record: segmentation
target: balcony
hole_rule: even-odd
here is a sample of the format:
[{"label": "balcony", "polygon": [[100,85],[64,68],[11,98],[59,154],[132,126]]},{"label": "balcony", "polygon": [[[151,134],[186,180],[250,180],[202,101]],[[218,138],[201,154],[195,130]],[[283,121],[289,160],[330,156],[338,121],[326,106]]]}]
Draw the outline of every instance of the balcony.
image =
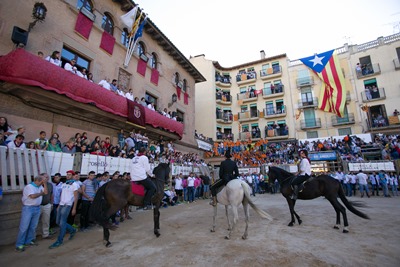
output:
[{"label": "balcony", "polygon": [[241,85],[249,83],[255,82],[257,78],[256,76],[256,72],[254,70],[253,72],[241,73],[239,73],[236,77],[236,79],[237,85]]},{"label": "balcony", "polygon": [[216,93],[216,103],[219,104],[228,105],[232,104],[232,96],[228,93],[220,94],[222,93]]},{"label": "balcony", "polygon": [[216,137],[217,141],[222,141],[226,139],[233,141],[234,139],[234,134],[230,133],[223,133],[217,132]]},{"label": "balcony", "polygon": [[367,90],[366,88],[364,92],[361,92],[361,95],[363,103],[371,102],[381,100],[386,99],[385,91],[384,88],[374,88],[371,90]]},{"label": "balcony", "polygon": [[218,111],[216,112],[217,122],[220,123],[231,124],[233,121],[233,114],[229,111]]},{"label": "balcony", "polygon": [[263,109],[264,118],[268,119],[281,117],[285,117],[286,115],[286,105],[280,105],[282,106],[275,107],[271,106]]},{"label": "balcony", "polygon": [[314,84],[314,80],[312,76],[308,76],[310,77],[306,77],[298,78],[296,81],[297,88],[299,88],[299,89],[303,87],[312,86]]},{"label": "balcony", "polygon": [[395,69],[396,70],[400,70],[400,59],[398,58],[394,59],[393,61]]},{"label": "balcony", "polygon": [[257,110],[253,110],[251,111],[239,112],[238,115],[238,120],[239,122],[254,121],[259,119],[259,111]]},{"label": "balcony", "polygon": [[219,86],[223,87],[227,88],[225,87],[230,87],[232,85],[230,79],[230,77],[224,76],[216,75],[216,85]]},{"label": "balcony", "polygon": [[348,113],[347,116],[346,116],[342,118],[335,115],[333,116],[331,116],[331,122],[333,126],[337,126],[351,124],[355,124],[355,120],[354,113]]},{"label": "balcony", "polygon": [[239,133],[239,138],[241,141],[245,141],[249,140],[253,141],[257,141],[261,139],[261,132],[249,131],[244,131]]},{"label": "balcony", "polygon": [[357,78],[359,79],[371,76],[380,74],[381,72],[380,68],[379,63],[375,63],[377,64],[370,64],[362,66],[361,69],[357,68],[354,70],[356,70]]},{"label": "balcony", "polygon": [[301,124],[300,126],[302,130],[312,129],[317,128],[321,128],[321,119],[319,118],[315,118],[317,119],[309,119],[301,120],[300,123]]},{"label": "balcony", "polygon": [[270,68],[266,69],[260,70],[260,77],[262,80],[271,79],[269,78],[274,78],[282,76],[282,68],[279,64],[279,66],[274,66]]},{"label": "balcony", "polygon": [[267,99],[276,97],[283,96],[284,94],[284,86],[283,84],[279,84],[272,87],[268,87],[263,89],[262,91],[263,95],[263,99]]},{"label": "balcony", "polygon": [[318,105],[318,99],[319,98],[315,97],[311,99],[307,99],[299,100],[298,103],[298,109],[310,108],[317,107]]},{"label": "balcony", "polygon": [[257,101],[258,97],[258,94],[255,93],[255,91],[251,92],[246,92],[237,94],[237,100],[242,100],[240,101],[246,102]]},{"label": "balcony", "polygon": [[281,127],[277,129],[270,128],[272,129],[266,129],[265,132],[265,137],[268,141],[275,140],[288,139],[289,137],[289,130],[283,127]]}]

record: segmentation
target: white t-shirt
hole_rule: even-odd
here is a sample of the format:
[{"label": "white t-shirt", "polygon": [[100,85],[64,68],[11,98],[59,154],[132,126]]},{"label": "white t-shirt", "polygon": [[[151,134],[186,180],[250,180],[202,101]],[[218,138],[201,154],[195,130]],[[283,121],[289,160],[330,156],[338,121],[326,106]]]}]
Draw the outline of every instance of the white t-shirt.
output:
[{"label": "white t-shirt", "polygon": [[133,94],[132,94],[128,92],[125,94],[125,96],[126,98],[132,101],[134,101],[134,97]]},{"label": "white t-shirt", "polygon": [[78,183],[74,182],[71,184],[64,183],[62,186],[62,190],[60,198],[60,202],[59,205],[63,205],[72,206],[74,202],[74,192],[78,190],[79,188],[79,187]]},{"label": "white t-shirt", "polygon": [[147,156],[143,155],[139,156],[135,156],[132,160],[131,163],[131,180],[134,181],[141,181],[146,179],[147,178],[147,174],[150,176],[154,175],[151,172],[150,165]]},{"label": "white t-shirt", "polygon": [[310,163],[307,158],[303,158],[300,163],[299,170],[300,171],[300,175],[306,175],[306,174],[310,176],[311,176],[311,167]]},{"label": "white t-shirt", "polygon": [[183,180],[179,177],[175,179],[175,190],[183,190],[182,181]]},{"label": "white t-shirt", "polygon": [[99,85],[108,90],[111,90],[111,87],[109,83],[105,80],[101,80],[99,83]]},{"label": "white t-shirt", "polygon": [[31,184],[33,183],[29,184],[23,189],[23,193],[22,200],[23,205],[28,206],[38,206],[40,205],[42,200],[42,196],[32,199],[34,198],[29,198],[29,195],[40,193],[43,191],[43,186],[38,186],[35,184]]}]

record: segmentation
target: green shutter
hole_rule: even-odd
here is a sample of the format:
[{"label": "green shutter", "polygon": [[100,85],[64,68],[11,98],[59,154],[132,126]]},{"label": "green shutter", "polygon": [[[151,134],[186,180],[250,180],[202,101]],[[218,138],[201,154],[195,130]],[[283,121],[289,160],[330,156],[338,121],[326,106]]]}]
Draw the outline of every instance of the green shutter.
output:
[{"label": "green shutter", "polygon": [[258,123],[254,123],[250,125],[252,126],[250,127],[258,127]]}]

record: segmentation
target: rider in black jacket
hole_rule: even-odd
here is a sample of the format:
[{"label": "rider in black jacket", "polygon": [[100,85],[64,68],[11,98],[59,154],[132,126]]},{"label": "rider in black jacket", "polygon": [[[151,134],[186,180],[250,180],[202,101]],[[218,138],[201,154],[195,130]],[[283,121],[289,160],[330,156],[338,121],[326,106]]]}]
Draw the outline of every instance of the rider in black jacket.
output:
[{"label": "rider in black jacket", "polygon": [[215,206],[217,203],[216,197],[219,188],[226,185],[229,181],[238,177],[239,173],[238,168],[236,162],[232,161],[231,158],[230,150],[226,150],[225,155],[226,159],[222,162],[221,163],[220,167],[219,174],[220,179],[215,182],[211,185],[211,189],[212,199],[210,203],[211,205]]}]

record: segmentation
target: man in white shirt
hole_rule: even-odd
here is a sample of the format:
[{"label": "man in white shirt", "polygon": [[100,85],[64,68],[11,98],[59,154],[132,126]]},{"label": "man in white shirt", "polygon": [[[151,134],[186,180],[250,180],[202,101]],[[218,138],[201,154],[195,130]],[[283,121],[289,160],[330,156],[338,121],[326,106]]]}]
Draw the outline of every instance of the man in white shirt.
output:
[{"label": "man in white shirt", "polygon": [[292,181],[293,191],[292,199],[296,201],[298,193],[302,191],[302,188],[298,188],[303,186],[303,184],[306,180],[310,178],[311,174],[311,167],[310,160],[308,157],[308,151],[304,149],[299,151],[299,152],[301,159],[299,167],[298,176]]},{"label": "man in white shirt", "polygon": [[144,210],[152,209],[151,203],[151,199],[155,192],[156,188],[150,177],[154,177],[154,175],[151,171],[149,161],[146,155],[146,148],[141,147],[138,154],[132,159],[131,164],[131,181],[137,182],[141,184],[145,187],[146,191],[144,199]]},{"label": "man in white shirt", "polygon": [[368,184],[368,176],[360,170],[359,169],[359,173],[356,176],[358,181],[360,194],[361,194],[361,199],[364,195],[364,189],[368,198],[370,197],[369,193]]},{"label": "man in white shirt", "polygon": [[130,89],[129,90],[125,95],[126,98],[132,101],[134,101],[133,91],[134,90]]},{"label": "man in white shirt", "polygon": [[99,82],[99,85],[108,90],[111,90],[111,86],[109,82],[109,78],[106,78],[102,80]]},{"label": "man in white shirt", "polygon": [[74,74],[77,74],[77,68],[75,67],[76,61],[75,59],[71,59],[69,63],[68,62],[64,65],[64,69]]},{"label": "man in white shirt", "polygon": [[24,136],[20,134],[18,134],[15,138],[15,140],[8,143],[7,146],[9,148],[13,148],[26,149],[26,146],[24,142],[23,143],[24,139]]}]

